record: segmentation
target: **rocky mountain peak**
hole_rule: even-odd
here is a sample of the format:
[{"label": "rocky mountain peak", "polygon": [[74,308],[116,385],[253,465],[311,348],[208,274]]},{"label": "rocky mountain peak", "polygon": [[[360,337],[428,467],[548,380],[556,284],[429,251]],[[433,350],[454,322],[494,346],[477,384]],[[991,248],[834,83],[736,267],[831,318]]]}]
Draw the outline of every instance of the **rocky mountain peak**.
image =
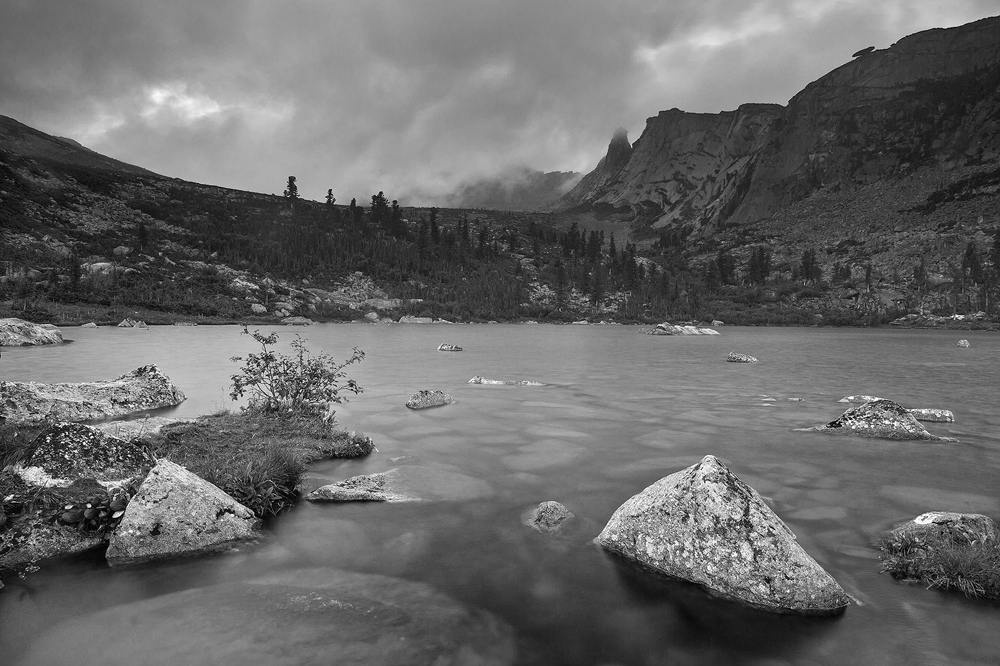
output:
[{"label": "rocky mountain peak", "polygon": [[615,132],[609,144],[607,153],[605,159],[605,168],[610,171],[618,169],[627,162],[632,153],[632,147],[628,140],[627,130],[623,128],[618,128]]}]

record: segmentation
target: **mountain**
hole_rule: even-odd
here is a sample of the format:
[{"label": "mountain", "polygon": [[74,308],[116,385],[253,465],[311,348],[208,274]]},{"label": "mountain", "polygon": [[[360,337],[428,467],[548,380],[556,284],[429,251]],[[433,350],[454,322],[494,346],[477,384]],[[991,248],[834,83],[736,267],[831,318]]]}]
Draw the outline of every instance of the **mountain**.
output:
[{"label": "mountain", "polygon": [[523,167],[509,170],[495,177],[476,180],[464,183],[453,192],[445,197],[444,205],[450,208],[476,208],[493,210],[531,211],[545,209],[554,203],[579,181],[581,174],[574,172],[543,172]]},{"label": "mountain", "polygon": [[1000,16],[953,28],[928,30],[905,37],[886,49],[860,51],[857,57],[805,87],[785,105],[749,104],[719,114],[695,114],[673,109],[648,119],[644,131],[628,152],[622,149],[620,132],[615,134],[606,157],[552,208],[563,211],[614,209],[652,228],[668,228],[706,238],[728,226],[759,222],[819,194],[854,193],[870,186],[901,183],[916,177],[926,182],[916,197],[925,202],[966,180],[984,193],[1000,182],[1000,104]]}]

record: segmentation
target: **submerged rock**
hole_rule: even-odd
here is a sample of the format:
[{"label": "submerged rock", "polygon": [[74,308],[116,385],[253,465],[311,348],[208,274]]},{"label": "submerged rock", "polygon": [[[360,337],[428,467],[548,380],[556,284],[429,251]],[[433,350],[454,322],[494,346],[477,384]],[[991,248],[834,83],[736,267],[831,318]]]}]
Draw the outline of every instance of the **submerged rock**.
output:
[{"label": "submerged rock", "polygon": [[958,341],[957,345],[958,347],[967,348],[972,347],[967,339],[963,339]]},{"label": "submerged rock", "polygon": [[373,474],[356,476],[336,483],[323,486],[306,495],[305,499],[314,502],[344,502],[351,501],[406,502],[429,500],[465,500],[488,496],[493,493],[492,487],[485,481],[444,468],[408,465]]},{"label": "submerged rock", "polygon": [[793,533],[767,505],[756,491],[745,484],[715,456],[707,455],[699,463],[661,479],[624,503],[614,514],[596,540],[602,547],[660,573],[699,584],[716,594],[776,612],[827,614],[841,612],[850,602],[842,587],[797,543]]},{"label": "submerged rock", "polygon": [[423,409],[451,404],[454,400],[451,395],[439,390],[422,390],[411,395],[406,404],[406,407],[416,410]]},{"label": "submerged rock", "polygon": [[437,349],[439,351],[443,351],[458,352],[463,351],[463,348],[457,345],[445,343],[441,343]]},{"label": "submerged rock", "polygon": [[907,440],[958,441],[952,438],[940,437],[929,433],[908,410],[889,400],[879,399],[847,409],[842,416],[827,424],[799,430],[840,434],[857,435],[866,437]]},{"label": "submerged rock", "polygon": [[95,382],[44,384],[33,382],[0,382],[0,419],[12,424],[36,424],[47,420],[72,422],[122,416],[133,412],[175,405],[185,400],[184,394],[154,365],[146,365],[112,380]]},{"label": "submerged rock", "polygon": [[[297,666],[308,664],[344,664],[374,666],[510,666],[517,658],[515,631],[493,614],[461,604],[424,583],[383,576],[322,568],[291,570],[242,581],[184,590],[97,611],[58,624],[33,643],[21,663],[25,666],[77,666],[81,664],[142,664],[150,666],[174,666],[182,664]],[[101,639],[117,627],[121,636]]]},{"label": "submerged rock", "polygon": [[63,338],[61,331],[53,325],[40,325],[17,318],[0,318],[0,346],[34,346],[56,344],[63,343]]},{"label": "submerged rock", "polygon": [[861,394],[857,395],[847,396],[837,401],[841,403],[859,403],[861,404],[878,400],[884,399],[876,396],[875,396]]},{"label": "submerged rock", "polygon": [[521,520],[524,524],[540,532],[547,533],[556,532],[567,521],[576,516],[563,505],[555,501],[545,501],[526,513]]},{"label": "submerged rock", "polygon": [[544,386],[542,383],[529,380],[504,380],[488,379],[481,376],[475,376],[467,382],[471,384],[490,385],[509,385],[532,386]]},{"label": "submerged rock", "polygon": [[161,459],[149,473],[128,505],[120,525],[112,536],[106,557],[113,566],[162,558],[210,552],[256,536],[260,522],[251,511],[216,486],[169,460]]},{"label": "submerged rock", "polygon": [[83,532],[74,526],[60,524],[41,512],[35,512],[16,521],[10,528],[0,534],[0,568],[11,567],[37,562],[55,557],[77,554],[103,547],[107,541],[105,535],[97,532]]},{"label": "submerged rock", "polygon": [[914,408],[906,410],[911,414],[919,421],[934,422],[955,422],[954,414],[950,410],[929,408]]},{"label": "submerged rock", "polygon": [[726,360],[727,362],[742,363],[757,363],[758,359],[752,356],[740,353],[730,352]]}]

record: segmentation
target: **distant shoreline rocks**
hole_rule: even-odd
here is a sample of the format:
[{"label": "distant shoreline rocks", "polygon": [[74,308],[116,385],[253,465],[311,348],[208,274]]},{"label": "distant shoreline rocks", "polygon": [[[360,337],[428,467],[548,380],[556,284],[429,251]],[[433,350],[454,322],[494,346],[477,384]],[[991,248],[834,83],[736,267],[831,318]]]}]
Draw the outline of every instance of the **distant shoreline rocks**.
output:
[{"label": "distant shoreline rocks", "polygon": [[875,438],[899,440],[920,440],[956,442],[954,438],[936,436],[926,430],[912,413],[891,400],[877,399],[848,409],[838,418],[824,425],[800,429],[800,431],[853,435]]}]

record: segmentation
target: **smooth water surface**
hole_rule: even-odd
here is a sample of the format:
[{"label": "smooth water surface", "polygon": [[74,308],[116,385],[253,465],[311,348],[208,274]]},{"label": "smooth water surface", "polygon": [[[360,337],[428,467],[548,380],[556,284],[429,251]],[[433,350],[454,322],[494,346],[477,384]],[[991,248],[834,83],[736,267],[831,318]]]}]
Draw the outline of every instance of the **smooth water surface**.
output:
[{"label": "smooth water surface", "polygon": [[[345,359],[356,345],[368,358],[348,371],[366,390],[337,409],[341,426],[371,434],[379,450],[365,460],[319,463],[310,472],[309,486],[414,463],[443,473],[434,494],[447,500],[409,504],[301,505],[273,521],[271,542],[233,554],[136,569],[110,570],[95,558],[51,564],[0,593],[0,663],[16,663],[41,634],[61,621],[164,593],[255,576],[262,572],[322,566],[425,582],[462,603],[492,611],[517,631],[519,664],[994,664],[1000,662],[1000,607],[896,581],[880,571],[873,538],[896,523],[930,510],[982,512],[1000,518],[1000,335],[974,332],[723,327],[719,337],[653,337],[623,326],[473,325],[346,325],[278,329],[284,347],[297,331],[312,349]],[[735,473],[769,499],[805,549],[859,602],[837,618],[798,618],[753,611],[680,583],[663,584],[625,569],[591,543],[615,509],[631,495],[710,453],[721,457]],[[0,379],[54,382],[111,378],[146,363],[157,363],[189,397],[164,415],[194,416],[227,407],[231,356],[253,351],[253,342],[235,327],[200,327],[66,329],[73,342],[58,348],[3,349]],[[847,407],[836,400],[850,394],[873,394],[908,406],[952,409],[956,424],[925,424],[934,433],[959,438],[959,443],[901,442],[830,436],[793,430],[830,421]],[[559,500],[577,516],[556,536],[541,535],[521,524],[522,513],[545,500]],[[403,407],[408,395],[422,388],[447,390],[457,403],[416,413]],[[544,381],[544,387],[468,385],[473,376]],[[725,363],[730,350],[757,356],[759,364]],[[461,354],[435,351],[442,341],[465,347]],[[97,640],[114,640],[118,630],[110,626]],[[959,337],[970,339],[971,349],[956,348]]]}]

